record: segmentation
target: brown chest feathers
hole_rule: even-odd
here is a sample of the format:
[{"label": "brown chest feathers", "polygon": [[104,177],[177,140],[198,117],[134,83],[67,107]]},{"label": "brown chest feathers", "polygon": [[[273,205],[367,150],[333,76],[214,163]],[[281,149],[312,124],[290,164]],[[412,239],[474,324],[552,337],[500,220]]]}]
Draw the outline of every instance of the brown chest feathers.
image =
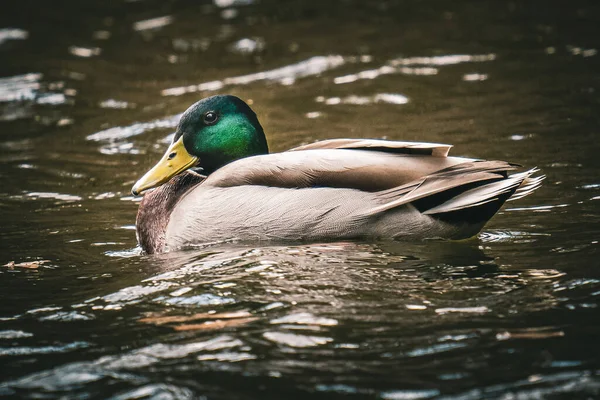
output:
[{"label": "brown chest feathers", "polygon": [[140,245],[145,252],[149,254],[162,252],[165,245],[165,235],[167,226],[172,212],[181,197],[191,189],[203,181],[204,177],[193,172],[188,171],[174,177],[167,183],[145,194],[139,207],[136,219],[136,234]]}]

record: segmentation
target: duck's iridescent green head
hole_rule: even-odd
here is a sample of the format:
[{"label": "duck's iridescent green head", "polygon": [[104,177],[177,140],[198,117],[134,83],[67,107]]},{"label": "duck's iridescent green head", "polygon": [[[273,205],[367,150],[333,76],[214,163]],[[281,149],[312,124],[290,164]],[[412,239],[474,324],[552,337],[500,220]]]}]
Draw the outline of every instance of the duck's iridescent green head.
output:
[{"label": "duck's iridescent green head", "polygon": [[179,123],[172,143],[161,160],[137,182],[132,189],[132,194],[137,195],[148,189],[161,185],[174,176],[194,166],[199,166],[203,168],[204,173],[210,173],[230,162],[246,157],[268,153],[268,148],[263,130],[254,112],[245,102],[235,96],[227,95],[218,95],[201,100],[190,107],[183,115]]}]

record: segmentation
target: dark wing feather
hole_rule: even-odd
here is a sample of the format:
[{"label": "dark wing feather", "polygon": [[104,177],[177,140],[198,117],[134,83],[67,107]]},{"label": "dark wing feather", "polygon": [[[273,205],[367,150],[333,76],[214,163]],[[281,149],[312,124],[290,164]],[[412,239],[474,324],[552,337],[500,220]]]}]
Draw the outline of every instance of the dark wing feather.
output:
[{"label": "dark wing feather", "polygon": [[507,171],[516,169],[515,165],[502,161],[473,161],[456,165],[439,171],[403,186],[379,192],[382,205],[369,210],[367,214],[377,214],[405,204],[412,203],[422,212],[429,214],[443,213],[484,204],[495,199],[500,195],[515,190],[527,176],[520,174],[507,178]]}]

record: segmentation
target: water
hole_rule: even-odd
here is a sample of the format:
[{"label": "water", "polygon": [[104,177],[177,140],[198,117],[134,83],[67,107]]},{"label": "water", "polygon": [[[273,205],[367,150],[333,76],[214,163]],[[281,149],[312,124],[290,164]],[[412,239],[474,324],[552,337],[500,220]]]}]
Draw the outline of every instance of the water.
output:
[{"label": "water", "polygon": [[[600,67],[600,6],[593,1],[549,2],[338,1],[332,2],[217,1],[213,3],[185,1],[64,2],[48,6],[29,1],[10,4],[0,15],[0,265],[0,329],[1,395],[13,398],[205,398],[209,399],[300,398],[465,399],[588,399],[600,397],[599,299],[600,279],[598,260],[600,180],[598,158]],[[179,114],[198,99],[216,93],[231,93],[252,102],[275,152],[328,137],[362,137],[454,143],[453,155],[507,160],[541,168],[548,178],[534,195],[505,206],[476,239],[462,242],[352,242],[287,246],[223,244],[153,257],[138,254],[133,227],[138,200],[128,194],[131,186],[162,154]]]}]

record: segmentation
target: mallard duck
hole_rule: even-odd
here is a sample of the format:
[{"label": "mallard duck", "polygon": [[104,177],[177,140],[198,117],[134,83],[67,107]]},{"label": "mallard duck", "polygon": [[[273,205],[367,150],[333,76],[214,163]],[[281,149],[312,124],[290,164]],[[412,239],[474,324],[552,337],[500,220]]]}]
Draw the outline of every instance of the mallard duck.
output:
[{"label": "mallard duck", "polygon": [[507,199],[524,197],[540,186],[543,177],[531,177],[538,169],[509,175],[517,166],[504,161],[487,161],[448,156],[451,145],[363,139],[340,139],[326,140],[294,148],[286,152],[270,154],[264,133],[255,113],[244,101],[232,95],[218,95],[198,101],[182,115],[171,144],[160,161],[133,186],[132,193],[136,195],[146,192],[137,213],[136,230],[139,243],[146,253],[160,253],[190,245],[228,240],[261,241],[316,241],[367,238],[419,239],[432,238],[463,239],[476,235]]}]

